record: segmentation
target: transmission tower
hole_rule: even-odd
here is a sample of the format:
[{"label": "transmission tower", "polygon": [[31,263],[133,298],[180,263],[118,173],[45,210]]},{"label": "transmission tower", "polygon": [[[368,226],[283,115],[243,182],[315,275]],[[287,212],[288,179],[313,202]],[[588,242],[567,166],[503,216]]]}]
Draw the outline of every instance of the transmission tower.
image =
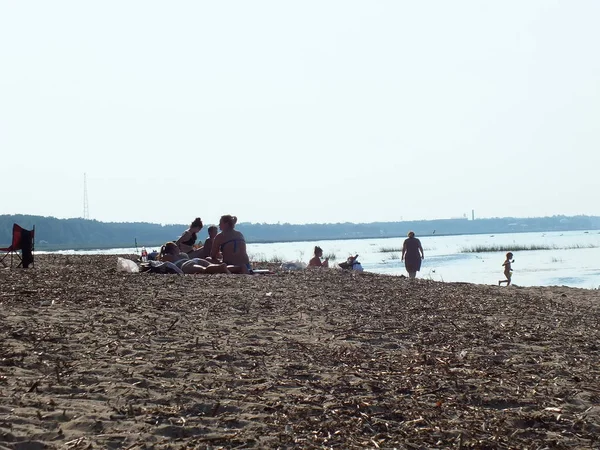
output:
[{"label": "transmission tower", "polygon": [[84,172],[84,188],[83,209],[83,218],[86,220],[90,219],[89,218],[89,210],[88,201],[87,186],[87,182],[86,175]]}]

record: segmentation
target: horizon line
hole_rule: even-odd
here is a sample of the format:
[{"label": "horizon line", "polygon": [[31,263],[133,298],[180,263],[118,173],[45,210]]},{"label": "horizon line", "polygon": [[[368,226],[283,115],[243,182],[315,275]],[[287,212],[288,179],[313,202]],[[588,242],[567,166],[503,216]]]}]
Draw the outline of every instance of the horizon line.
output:
[{"label": "horizon line", "polygon": [[[482,217],[473,219],[468,217],[436,218],[437,219],[420,219],[387,221],[355,222],[348,221],[340,222],[310,222],[302,223],[280,222],[275,223],[261,222],[241,222],[237,225],[247,224],[254,225],[295,225],[299,226],[310,225],[328,225],[351,224],[359,225],[382,224],[395,224],[421,222],[450,221],[464,221],[469,222],[478,221],[507,219],[524,220],[558,218],[577,218],[581,217],[592,218],[600,218],[600,216],[583,214],[573,215],[555,214],[556,215],[521,217],[512,216],[492,217]],[[90,218],[76,217],[72,217],[62,218],[54,216],[46,216],[34,214],[27,214],[20,213],[16,214],[0,214],[0,217],[5,216],[22,216],[37,217],[46,219],[67,220],[77,220],[90,221],[109,224],[110,223],[128,223],[132,224],[139,223],[166,226],[173,226],[186,225],[181,223],[167,223],[140,221],[107,221]]]}]

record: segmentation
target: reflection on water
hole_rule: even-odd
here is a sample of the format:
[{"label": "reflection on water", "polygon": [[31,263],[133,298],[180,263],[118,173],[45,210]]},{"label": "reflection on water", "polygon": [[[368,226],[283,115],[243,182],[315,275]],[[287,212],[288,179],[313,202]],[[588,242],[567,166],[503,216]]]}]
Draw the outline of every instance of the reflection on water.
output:
[{"label": "reflection on water", "polygon": [[558,277],[551,280],[555,281],[551,284],[555,285],[574,286],[579,286],[584,280],[584,278],[580,277]]},{"label": "reflection on water", "polygon": [[[467,282],[497,285],[499,280],[504,278],[502,265],[506,252],[462,253],[465,249],[481,246],[544,246],[552,249],[531,251],[514,251],[513,283],[522,286],[551,285],[563,285],[596,289],[600,284],[600,236],[597,231],[589,232],[577,231],[572,232],[523,233],[513,234],[444,236],[432,236],[420,237],[425,251],[425,257],[419,277],[440,281]],[[404,237],[383,239],[343,240],[260,244],[248,244],[248,252],[254,260],[271,260],[276,259],[286,261],[301,260],[308,263],[315,245],[322,247],[325,254],[335,256],[333,264],[342,262],[350,255],[359,254],[359,259],[366,271],[392,275],[405,274],[404,264],[400,259]],[[81,254],[100,254],[135,253],[135,248],[89,251],[64,251],[60,253]],[[395,251],[381,252],[382,249]]]}]

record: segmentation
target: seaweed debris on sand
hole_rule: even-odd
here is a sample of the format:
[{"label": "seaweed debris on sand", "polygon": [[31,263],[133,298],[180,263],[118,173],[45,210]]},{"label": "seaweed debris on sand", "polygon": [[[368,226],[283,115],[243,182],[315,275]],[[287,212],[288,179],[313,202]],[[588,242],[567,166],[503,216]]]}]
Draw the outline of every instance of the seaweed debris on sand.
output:
[{"label": "seaweed debris on sand", "polygon": [[600,292],[565,288],[503,288],[462,283],[444,283],[338,270],[279,272],[271,276],[180,276],[116,272],[115,256],[37,255],[35,269],[20,270],[0,269],[0,448],[85,448],[362,448],[598,448],[600,432]]}]

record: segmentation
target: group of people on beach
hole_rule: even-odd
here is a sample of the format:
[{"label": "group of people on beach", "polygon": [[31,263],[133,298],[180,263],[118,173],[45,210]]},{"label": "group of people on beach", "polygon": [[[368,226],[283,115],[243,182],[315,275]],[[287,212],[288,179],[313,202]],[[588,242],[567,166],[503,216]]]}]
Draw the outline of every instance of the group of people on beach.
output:
[{"label": "group of people on beach", "polygon": [[[230,215],[224,215],[220,218],[218,227],[213,225],[208,227],[208,237],[202,246],[197,246],[198,233],[203,229],[203,221],[199,218],[195,218],[188,229],[175,241],[165,243],[157,257],[160,261],[173,263],[184,273],[192,274],[237,273],[247,274],[252,272],[245,239],[242,233],[235,229],[237,217]],[[424,257],[424,252],[421,242],[411,230],[403,243],[401,261],[405,263],[405,267],[410,279],[414,279],[421,268],[421,264]],[[314,255],[308,263],[308,267],[329,268],[329,257],[323,258],[323,248],[315,246]],[[503,265],[506,279],[498,281],[498,285],[511,285],[513,254],[509,252]],[[346,262],[339,264],[342,268],[346,268],[362,271],[362,266],[358,262],[358,255],[349,257]]]},{"label": "group of people on beach", "polygon": [[[420,240],[416,238],[414,232],[411,230],[408,234],[408,238],[404,241],[401,260],[405,262],[405,268],[409,275],[409,278],[414,279],[416,276],[416,272],[420,271],[421,263],[424,258],[424,252]],[[503,263],[505,279],[498,282],[499,287],[505,282],[508,287],[511,283],[512,275],[512,263],[514,263],[513,254],[512,252],[507,252],[505,261]]]},{"label": "group of people on beach", "polygon": [[[308,267],[311,268],[329,268],[329,257],[323,259],[323,251],[321,247],[315,245],[314,251],[314,255],[309,262]],[[362,266],[358,260],[358,255],[353,256],[349,256],[346,261],[343,262],[337,265],[343,269],[347,269],[362,272],[363,270]]]},{"label": "group of people on beach", "polygon": [[[408,238],[404,241],[401,260],[405,262],[405,267],[409,275],[409,278],[414,279],[416,276],[416,272],[420,271],[421,266],[421,262],[424,258],[424,252],[420,240],[416,238],[414,232],[410,231],[408,234]],[[503,263],[505,279],[498,282],[499,287],[505,282],[508,287],[511,283],[512,277],[512,263],[514,263],[513,254],[512,252],[507,252],[505,261]]]},{"label": "group of people on beach", "polygon": [[[420,240],[416,238],[414,232],[410,231],[407,238],[403,244],[401,261],[405,262],[405,267],[411,279],[416,278],[416,273],[421,269],[421,263],[424,258],[424,252]],[[308,267],[329,267],[329,258],[322,259],[323,257],[323,251],[321,247],[315,245],[313,258],[309,262]],[[351,257],[344,263],[339,264],[344,268],[351,268],[356,271],[357,256]],[[362,270],[362,265],[361,267],[357,270]]]},{"label": "group of people on beach", "polygon": [[[401,261],[405,263],[405,268],[408,273],[410,279],[414,279],[421,268],[421,264],[424,257],[424,251],[421,243],[419,239],[415,237],[415,233],[410,230],[403,244]],[[498,282],[499,287],[505,283],[509,286],[512,280],[512,264],[514,261],[512,252],[507,252],[505,260],[503,264],[505,279]],[[323,259],[323,251],[321,247],[315,245],[313,258],[309,262],[308,267],[329,267],[329,258]]]},{"label": "group of people on beach", "polygon": [[229,215],[222,215],[218,227],[213,225],[208,228],[208,237],[202,246],[197,246],[198,233],[204,228],[201,218],[195,218],[188,229],[175,241],[165,243],[157,257],[160,261],[173,263],[186,274],[240,273],[245,274],[252,273],[252,270],[246,248],[246,243],[243,234],[235,229],[237,217]]}]

